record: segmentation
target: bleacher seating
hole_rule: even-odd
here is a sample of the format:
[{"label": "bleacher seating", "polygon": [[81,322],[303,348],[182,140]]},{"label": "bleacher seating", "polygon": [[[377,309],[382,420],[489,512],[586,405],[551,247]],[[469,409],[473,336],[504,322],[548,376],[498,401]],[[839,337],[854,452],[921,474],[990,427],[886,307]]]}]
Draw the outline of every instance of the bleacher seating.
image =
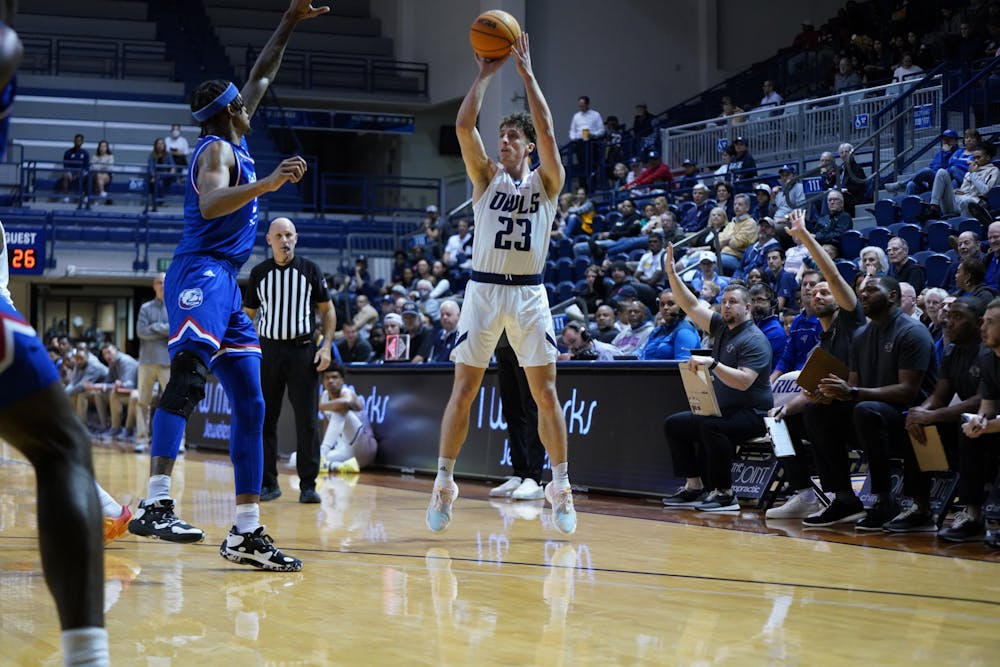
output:
[{"label": "bleacher seating", "polygon": [[891,232],[887,228],[881,227],[870,227],[862,230],[862,233],[866,240],[868,245],[876,246],[886,251],[888,241],[891,237]]},{"label": "bleacher seating", "polygon": [[955,231],[947,221],[937,221],[930,221],[924,228],[926,234],[927,244],[927,248],[937,253],[943,253],[951,248],[949,240],[951,236],[955,235]]},{"label": "bleacher seating", "polygon": [[906,242],[910,252],[912,253],[923,249],[924,243],[923,231],[919,225],[906,222],[900,222],[888,226],[887,228],[893,235],[901,238]]},{"label": "bleacher seating", "polygon": [[923,263],[926,279],[926,285],[932,287],[944,287],[951,262],[950,258],[946,255],[942,253],[934,253],[927,257]]}]

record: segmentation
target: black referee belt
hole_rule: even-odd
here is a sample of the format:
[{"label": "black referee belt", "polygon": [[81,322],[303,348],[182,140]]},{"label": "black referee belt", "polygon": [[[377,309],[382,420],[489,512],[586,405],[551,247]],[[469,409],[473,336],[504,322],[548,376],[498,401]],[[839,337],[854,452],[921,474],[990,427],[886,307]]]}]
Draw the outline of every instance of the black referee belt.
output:
[{"label": "black referee belt", "polygon": [[306,346],[314,344],[312,334],[306,334],[295,338],[285,339],[261,338],[269,343],[277,343],[298,346]]},{"label": "black referee belt", "polygon": [[473,281],[483,283],[520,286],[539,285],[543,283],[543,274],[523,275],[501,274],[476,271],[472,271],[470,278]]}]

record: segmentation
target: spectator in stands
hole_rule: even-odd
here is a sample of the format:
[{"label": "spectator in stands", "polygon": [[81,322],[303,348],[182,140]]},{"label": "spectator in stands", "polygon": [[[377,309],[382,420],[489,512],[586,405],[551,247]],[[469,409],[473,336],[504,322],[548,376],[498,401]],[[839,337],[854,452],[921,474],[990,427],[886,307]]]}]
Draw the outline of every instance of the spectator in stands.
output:
[{"label": "spectator in stands", "polygon": [[[910,408],[905,419],[906,430],[914,443],[926,443],[925,427],[934,426],[947,451],[953,451],[958,443],[962,413],[975,413],[979,407],[980,371],[979,360],[982,350],[979,329],[986,306],[977,299],[961,298],[950,304],[945,324],[948,330],[949,343],[945,350],[939,376],[933,391],[921,404]],[[911,506],[885,525],[885,529],[892,533],[937,531],[930,507],[931,478],[920,470],[912,446],[900,447],[904,463],[904,482],[908,483],[907,494],[914,500]]]},{"label": "spectator in stands", "polygon": [[810,220],[809,231],[818,239],[821,244],[832,244],[839,248],[841,236],[847,231],[853,228],[853,221],[850,215],[844,211],[845,199],[843,193],[836,189],[830,189],[826,195],[828,213],[817,215]]},{"label": "spectator in stands", "polygon": [[678,261],[677,271],[682,274],[696,265],[700,260],[702,251],[710,251],[714,256],[718,248],[718,236],[728,223],[725,210],[719,207],[713,207],[709,213],[707,226],[694,236],[687,245],[687,249]]},{"label": "spectator in stands", "polygon": [[[663,189],[671,190],[673,182],[673,176],[669,167],[662,163],[659,150],[654,148],[646,151],[645,155],[646,163],[645,168],[639,176],[632,181],[626,184],[626,189],[641,189],[651,192],[657,192]],[[648,186],[659,186],[652,189]]]},{"label": "spectator in stands", "polygon": [[990,223],[987,229],[987,233],[988,251],[983,259],[986,266],[986,271],[985,280],[986,284],[995,289],[1000,289],[1000,255],[1000,221]]},{"label": "spectator in stands", "polygon": [[621,215],[617,218],[608,231],[602,232],[595,238],[589,241],[574,244],[574,253],[577,257],[585,255],[589,252],[596,261],[602,259],[606,251],[610,254],[610,248],[623,239],[637,237],[641,234],[641,219],[636,210],[632,199],[623,199],[617,206],[618,211]]},{"label": "spectator in stands", "polygon": [[[622,146],[624,130],[616,116],[610,114],[605,121],[603,164],[606,165],[605,169],[609,170],[611,165],[618,163],[623,157],[623,146]],[[610,170],[606,173],[610,176]]]},{"label": "spectator in stands", "polygon": [[921,322],[927,326],[935,343],[935,354],[940,365],[942,348],[943,330],[945,320],[944,301],[950,296],[943,288],[925,288],[922,298],[924,316]]},{"label": "spectator in stands", "polygon": [[783,98],[775,89],[774,81],[769,79],[764,81],[762,86],[763,92],[763,96],[758,105],[759,109],[776,107],[784,104]]},{"label": "spectator in stands", "polygon": [[802,369],[811,351],[818,343],[823,330],[819,320],[812,312],[812,296],[814,288],[821,280],[821,275],[817,270],[807,269],[802,273],[801,292],[801,310],[794,318],[788,328],[788,341],[780,357],[776,362],[770,378],[772,383],[784,373]]},{"label": "spectator in stands", "polygon": [[767,268],[764,273],[765,279],[777,297],[777,304],[774,310],[776,314],[788,309],[797,310],[797,295],[799,288],[794,275],[785,270],[785,251],[779,246],[768,249],[766,256],[766,264]]},{"label": "spectator in stands", "polygon": [[633,123],[633,130],[636,147],[646,148],[646,139],[653,134],[654,126],[654,116],[649,112],[646,103],[640,103],[635,106],[635,115]]},{"label": "spectator in stands", "polygon": [[986,545],[995,548],[1000,547],[1000,531],[986,533],[983,511],[983,506],[986,499],[986,485],[992,482],[993,467],[990,463],[1000,451],[1000,438],[996,434],[1000,429],[1000,421],[997,417],[997,401],[1000,396],[1000,302],[992,301],[986,311],[981,324],[982,345],[986,348],[978,358],[981,376],[979,391],[981,400],[976,417],[968,420],[961,428],[962,434],[959,440],[959,460],[960,500],[966,504],[965,510],[955,515],[952,525],[941,530],[937,535],[949,541],[976,541],[985,537]]},{"label": "spectator in stands", "polygon": [[425,255],[436,259],[442,257],[442,224],[440,220],[438,206],[431,204],[425,207],[425,216],[416,230],[408,235],[412,248],[423,247]]},{"label": "spectator in stands", "polygon": [[663,236],[664,242],[674,242],[682,238],[685,234],[677,225],[677,221],[676,217],[672,211],[667,210],[662,213],[654,216],[646,226],[642,228],[642,232],[648,237],[655,233],[659,233]]},{"label": "spectator in stands", "polygon": [[757,240],[757,223],[749,214],[749,196],[745,194],[739,194],[734,197],[734,217],[719,234],[718,238],[721,251],[721,257],[723,273],[730,276],[739,268],[745,250]]},{"label": "spectator in stands", "polygon": [[[372,348],[372,355],[368,363],[381,363],[384,361],[387,332],[385,326],[381,323],[377,323],[372,327],[368,337],[368,341]],[[400,325],[396,325],[395,327],[397,334]]]},{"label": "spectator in stands", "polygon": [[758,226],[758,233],[756,242],[745,250],[740,266],[734,274],[734,278],[745,279],[751,270],[757,268],[764,269],[767,265],[767,254],[770,249],[780,247],[775,235],[774,221],[769,217],[759,219]]},{"label": "spectator in stands", "polygon": [[773,216],[777,229],[784,231],[787,224],[788,217],[792,210],[804,206],[805,202],[804,189],[801,182],[792,182],[796,175],[796,165],[784,164],[778,171],[780,185],[775,187],[773,196],[774,206]]},{"label": "spectator in stands", "polygon": [[955,280],[958,265],[961,260],[967,258],[975,258],[980,260],[983,264],[985,272],[985,257],[981,250],[979,234],[974,231],[967,230],[959,234],[954,243],[954,248],[958,255],[958,261],[952,261],[949,267],[945,282],[945,288],[949,291],[954,291],[957,287]]},{"label": "spectator in stands", "polygon": [[188,165],[189,145],[185,137],[182,136],[181,129],[181,125],[175,124],[171,126],[170,131],[165,140],[165,144],[166,148],[170,154],[175,165],[179,167],[185,167]]},{"label": "spectator in stands", "polygon": [[721,182],[716,184],[715,188],[716,192],[716,201],[715,206],[723,208],[726,212],[727,218],[731,218],[735,216],[733,196],[733,186],[727,182]]},{"label": "spectator in stands", "polygon": [[970,296],[978,299],[983,303],[984,307],[993,301],[999,291],[985,283],[985,267],[980,259],[973,257],[960,260],[956,272],[956,296]]},{"label": "spectator in stands", "polygon": [[889,275],[895,277],[897,281],[910,283],[915,291],[922,291],[926,282],[924,268],[909,256],[909,246],[905,239],[898,237],[893,237],[888,241],[887,248],[888,259],[890,263]]},{"label": "spectator in stands", "polygon": [[953,190],[949,173],[942,169],[936,173],[931,193],[929,216],[933,219],[940,218],[944,214],[960,214],[966,216],[974,216],[984,224],[990,224],[992,217],[984,207],[989,191],[1000,182],[1000,170],[991,163],[995,150],[991,144],[984,144],[974,149],[972,162],[969,166],[960,188]]},{"label": "spectator in stands", "polygon": [[918,65],[914,64],[912,53],[907,52],[903,54],[900,64],[893,70],[893,82],[901,82],[910,78],[915,78],[924,72],[923,68]]},{"label": "spectator in stands", "polygon": [[820,33],[816,30],[812,21],[807,19],[803,21],[801,25],[802,29],[793,40],[792,48],[796,50],[803,51],[815,49],[819,43],[820,39]]},{"label": "spectator in stands", "polygon": [[612,172],[612,180],[611,189],[616,191],[624,189],[626,184],[630,179],[628,178],[629,172],[628,166],[624,162],[619,162],[614,165]]},{"label": "spectator in stands", "polygon": [[625,327],[617,319],[614,308],[610,305],[606,303],[597,307],[595,314],[596,332],[595,339],[605,343],[610,344]]},{"label": "spectator in stands", "polygon": [[656,287],[660,284],[664,277],[662,265],[664,250],[664,236],[661,232],[657,231],[648,235],[648,249],[640,258],[633,276],[634,280],[643,283],[652,287]]},{"label": "spectator in stands", "polygon": [[[847,365],[850,359],[852,342],[858,329],[866,323],[859,297],[840,274],[831,258],[806,227],[804,210],[797,209],[791,213],[789,232],[794,240],[811,254],[819,268],[822,278],[811,290],[811,309],[823,331],[819,337],[819,346]],[[797,457],[785,462],[790,483],[796,493],[785,505],[767,511],[766,518],[801,518],[808,526],[820,509],[810,485],[806,467],[800,460],[804,452],[799,448],[802,436],[810,439],[816,421],[825,427],[839,418],[844,425],[849,422],[851,408],[833,402],[825,396],[804,391],[789,402],[770,411],[772,417],[786,419],[796,447]],[[863,507],[850,488],[849,470],[845,472],[848,446],[855,439],[852,430],[842,428],[836,432],[820,432],[822,447],[814,450],[815,463],[824,489],[839,489],[831,507],[815,525],[825,525],[856,520],[864,516]]]},{"label": "spectator in stands", "polygon": [[406,301],[402,307],[401,311],[404,333],[410,334],[410,363],[424,363],[430,358],[434,341],[434,334],[432,329],[424,324],[419,308],[413,301]]},{"label": "spectator in stands", "polygon": [[721,113],[719,117],[723,124],[727,123],[736,124],[741,124],[746,122],[747,118],[743,109],[735,104],[730,96],[726,95],[721,98]]},{"label": "spectator in stands", "polygon": [[698,231],[704,228],[708,221],[709,214],[714,205],[709,198],[709,188],[703,183],[699,182],[692,187],[691,194],[691,199],[695,206],[688,208],[680,222],[680,226],[684,232],[690,234]]},{"label": "spectator in stands", "polygon": [[683,160],[682,165],[682,174],[677,180],[676,185],[678,192],[677,198],[681,200],[686,200],[689,196],[689,194],[694,187],[702,183],[697,174],[697,163],[693,160],[689,158]]},{"label": "spectator in stands", "polygon": [[910,283],[904,282],[900,282],[900,304],[900,309],[902,313],[918,321],[921,321],[923,313],[916,305],[917,297],[915,289]]},{"label": "spectator in stands", "polygon": [[95,196],[105,200],[107,204],[112,202],[107,200],[108,196],[107,188],[112,179],[112,169],[114,162],[114,157],[107,140],[101,140],[98,145],[91,163],[90,175],[91,179],[91,193]]},{"label": "spectator in stands", "polygon": [[859,270],[866,275],[875,275],[880,276],[889,274],[889,261],[885,252],[880,248],[876,246],[866,246],[860,251],[858,260]]},{"label": "spectator in stands", "polygon": [[[787,334],[777,314],[777,301],[774,290],[766,282],[749,287],[751,315],[755,324],[767,338],[772,350],[772,364],[779,360],[787,343]],[[772,370],[770,365],[767,370],[768,377]]]},{"label": "spectator in stands", "polygon": [[758,220],[764,217],[769,217],[773,214],[772,205],[772,188],[765,183],[758,183],[753,187],[754,197],[750,213],[752,217]]},{"label": "spectator in stands", "polygon": [[159,205],[167,191],[174,181],[172,174],[175,165],[172,156],[166,149],[164,138],[158,137],[154,141],[152,150],[147,160],[147,175],[150,201]]},{"label": "spectator in stands", "polygon": [[359,335],[357,326],[351,321],[345,321],[342,325],[342,338],[336,345],[339,356],[343,363],[364,363],[368,361],[372,354],[372,349],[370,344],[363,338]]},{"label": "spectator in stands", "polygon": [[841,165],[838,171],[837,186],[845,196],[844,210],[853,218],[855,214],[855,205],[864,201],[867,190],[867,178],[863,169],[857,162],[854,156],[854,147],[849,143],[841,143],[838,150],[841,161]]},{"label": "spectator in stands", "polygon": [[715,294],[712,299],[705,299],[710,303],[716,303],[715,298],[729,285],[730,279],[716,271],[716,254],[709,250],[704,250],[699,253],[698,271],[687,281],[695,292],[701,295],[704,285],[711,283],[717,286],[718,290]]},{"label": "spectator in stands", "polygon": [[567,212],[566,225],[564,231],[565,236],[572,238],[579,234],[593,234],[593,222],[596,211],[593,201],[588,196],[586,188],[581,186],[577,188],[572,197],[571,205]]},{"label": "spectator in stands", "polygon": [[581,95],[578,99],[578,110],[572,117],[568,134],[573,146],[573,151],[576,158],[576,173],[580,185],[586,185],[589,175],[586,170],[594,168],[598,156],[599,142],[593,141],[602,137],[605,130],[603,118],[599,112],[590,108],[590,97]]},{"label": "spectator in stands", "polygon": [[700,336],[694,327],[686,318],[686,314],[679,306],[673,296],[672,290],[666,289],[658,294],[659,312],[659,322],[652,330],[639,354],[641,360],[685,360],[691,357],[691,349],[697,349],[700,344]]},{"label": "spectator in stands", "polygon": [[752,183],[757,177],[757,168],[755,160],[748,150],[748,142],[745,137],[739,136],[733,142],[735,154],[730,165],[730,170],[732,174],[732,182],[735,192],[749,192],[752,188]]},{"label": "spectator in stands", "polygon": [[963,147],[954,154],[948,164],[947,169],[951,178],[954,188],[959,188],[962,184],[966,174],[974,158],[974,153],[976,149],[983,145],[983,140],[978,130],[974,128],[967,128],[963,134]]},{"label": "spectator in stands", "polygon": [[732,162],[735,155],[735,148],[729,143],[720,153],[721,164],[713,173],[715,184],[732,181]]},{"label": "spectator in stands", "polygon": [[846,57],[842,57],[839,61],[837,71],[834,77],[833,93],[842,93],[862,87],[862,80],[860,76],[854,69],[850,59]]},{"label": "spectator in stands", "polygon": [[890,194],[897,195],[900,191],[905,189],[905,195],[918,195],[931,189],[936,172],[940,169],[948,169],[951,159],[958,151],[958,133],[951,129],[947,129],[941,133],[941,148],[935,155],[928,167],[920,170],[909,179],[901,177],[896,182],[886,183],[885,188]]},{"label": "spectator in stands", "polygon": [[452,271],[463,270],[471,270],[471,261],[473,237],[468,219],[460,218],[456,224],[456,233],[449,237],[444,252],[443,261]]},{"label": "spectator in stands", "polygon": [[563,331],[561,337],[569,353],[559,355],[560,360],[612,361],[621,353],[613,345],[592,337],[586,326],[576,321],[568,321]]},{"label": "spectator in stands", "polygon": [[77,415],[82,423],[88,424],[87,414],[91,400],[95,403],[98,421],[98,428],[91,428],[92,434],[99,435],[107,429],[108,418],[106,404],[103,400],[103,394],[94,393],[86,388],[102,382],[107,373],[107,368],[96,356],[89,352],[86,343],[80,343],[73,352],[73,371],[65,388],[66,394],[74,404]]},{"label": "spectator in stands", "polygon": [[417,288],[415,294],[411,295],[421,314],[427,317],[434,327],[438,324],[440,316],[440,302],[431,296],[433,285],[431,281],[426,279],[419,279],[416,284]]},{"label": "spectator in stands", "polygon": [[578,297],[583,300],[586,314],[594,314],[607,297],[606,286],[603,280],[601,269],[596,265],[590,264],[585,271],[584,288],[577,293]]},{"label": "spectator in stands", "polygon": [[353,321],[358,330],[359,334],[365,336],[370,332],[373,326],[379,322],[380,318],[378,311],[372,306],[368,297],[364,294],[358,294],[355,298],[355,313]]},{"label": "spectator in stands", "polygon": [[74,134],[73,147],[65,151],[63,157],[63,165],[64,171],[57,185],[57,191],[63,195],[63,201],[67,203],[70,201],[69,195],[71,187],[77,189],[89,170],[90,162],[90,153],[83,148],[84,134]]},{"label": "spectator in stands", "polygon": [[441,303],[440,310],[440,330],[435,334],[430,359],[433,362],[451,363],[450,355],[457,342],[457,326],[460,314],[460,308],[457,302],[449,299]]},{"label": "spectator in stands", "polygon": [[[695,355],[685,362],[690,370],[702,370],[714,375],[716,396],[722,417],[698,416],[687,410],[671,415],[664,421],[664,431],[673,459],[675,473],[686,479],[684,486],[662,501],[669,507],[691,507],[700,511],[739,510],[739,505],[732,489],[731,467],[736,444],[766,433],[762,416],[773,404],[768,376],[771,366],[771,349],[766,338],[752,322],[750,295],[743,285],[729,285],[724,293],[721,315],[700,303],[683,283],[673,267],[674,260],[672,246],[668,246],[667,272],[671,289],[680,307],[697,326],[710,333],[714,340],[712,357]],[[706,494],[705,487],[712,490]]]},{"label": "spectator in stands", "polygon": [[618,349],[620,355],[633,355],[637,356],[646,342],[653,328],[653,324],[648,317],[646,306],[640,300],[634,300],[627,303],[626,309],[628,324],[628,328],[620,333],[612,342],[613,346]]},{"label": "spectator in stands", "polygon": [[431,292],[430,297],[437,299],[451,295],[452,291],[445,264],[440,260],[435,260],[431,269],[431,279],[434,286]]}]

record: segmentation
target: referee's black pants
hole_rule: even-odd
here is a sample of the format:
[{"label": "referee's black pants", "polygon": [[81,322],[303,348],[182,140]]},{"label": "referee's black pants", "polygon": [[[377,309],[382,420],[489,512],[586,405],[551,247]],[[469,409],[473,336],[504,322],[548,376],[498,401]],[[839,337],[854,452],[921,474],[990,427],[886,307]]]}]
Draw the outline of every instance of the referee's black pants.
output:
[{"label": "referee's black pants", "polygon": [[541,484],[542,470],[544,465],[545,451],[538,434],[538,417],[537,406],[532,398],[525,371],[519,364],[516,354],[511,347],[498,345],[495,352],[497,362],[498,382],[501,398],[504,418],[507,423],[508,441],[514,475],[523,479],[530,478]]},{"label": "referee's black pants", "polygon": [[263,441],[264,463],[262,489],[278,487],[277,460],[278,456],[277,439],[277,428],[284,394],[287,386],[289,399],[294,411],[296,430],[296,456],[297,472],[300,479],[300,491],[314,489],[319,468],[320,450],[317,432],[318,396],[318,375],[313,363],[316,349],[311,340],[302,343],[261,338],[262,357],[261,374],[262,391],[265,403],[265,414],[263,428]]}]

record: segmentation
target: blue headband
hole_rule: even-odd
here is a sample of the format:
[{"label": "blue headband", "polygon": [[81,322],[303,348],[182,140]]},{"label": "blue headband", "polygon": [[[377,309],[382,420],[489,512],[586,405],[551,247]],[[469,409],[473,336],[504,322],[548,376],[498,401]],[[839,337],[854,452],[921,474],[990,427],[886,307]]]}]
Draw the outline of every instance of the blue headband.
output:
[{"label": "blue headband", "polygon": [[217,97],[211,102],[197,111],[192,112],[192,116],[201,124],[211,118],[221,111],[239,95],[239,91],[231,81],[227,88]]}]

